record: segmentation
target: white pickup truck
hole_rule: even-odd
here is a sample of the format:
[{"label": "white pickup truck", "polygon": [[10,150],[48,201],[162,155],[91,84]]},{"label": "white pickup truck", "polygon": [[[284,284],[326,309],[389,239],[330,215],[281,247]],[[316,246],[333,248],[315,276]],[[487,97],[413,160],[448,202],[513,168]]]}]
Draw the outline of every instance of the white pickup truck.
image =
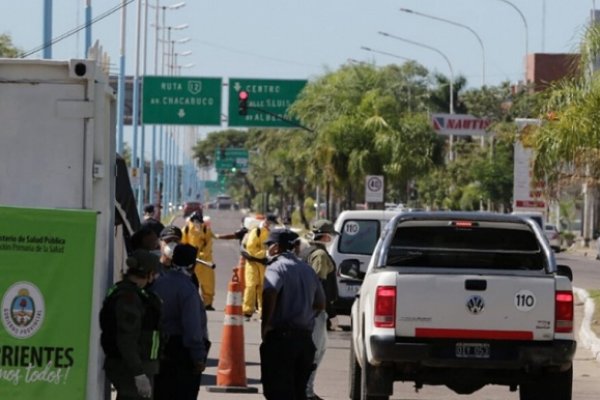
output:
[{"label": "white pickup truck", "polygon": [[413,381],[416,389],[429,385],[444,385],[459,394],[471,394],[488,384],[505,385],[512,391],[519,389],[520,400],[548,399],[570,400],[572,391],[572,362],[576,346],[573,333],[573,310],[572,273],[568,266],[558,266],[541,229],[533,220],[510,215],[486,213],[421,212],[399,214],[389,222],[378,241],[366,273],[361,275],[359,264],[347,262],[341,272],[345,278],[361,280],[362,286],[352,307],[352,338],[350,356],[350,398],[354,400],[386,400],[393,394],[393,381]]}]

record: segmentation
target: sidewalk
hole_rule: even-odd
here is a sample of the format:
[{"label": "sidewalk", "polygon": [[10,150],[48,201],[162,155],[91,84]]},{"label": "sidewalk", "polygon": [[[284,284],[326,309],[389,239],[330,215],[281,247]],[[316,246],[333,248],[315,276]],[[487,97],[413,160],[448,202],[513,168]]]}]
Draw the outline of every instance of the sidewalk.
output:
[{"label": "sidewalk", "polygon": [[573,254],[590,259],[595,260],[598,253],[597,248],[596,241],[591,241],[588,248],[585,247],[578,241],[571,246],[562,251],[568,254]]}]

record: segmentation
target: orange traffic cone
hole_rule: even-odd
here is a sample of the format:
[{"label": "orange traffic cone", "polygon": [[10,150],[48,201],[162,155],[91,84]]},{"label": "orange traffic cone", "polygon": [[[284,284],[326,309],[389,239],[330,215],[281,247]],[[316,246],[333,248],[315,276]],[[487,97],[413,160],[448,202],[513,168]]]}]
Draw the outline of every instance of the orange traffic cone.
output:
[{"label": "orange traffic cone", "polygon": [[248,387],[245,370],[244,336],[242,306],[242,290],[237,273],[234,270],[234,275],[229,283],[222,336],[219,360],[217,371],[217,386],[206,387],[209,392],[245,393],[258,393],[258,389],[254,387]]},{"label": "orange traffic cone", "polygon": [[234,276],[236,276],[240,285],[240,289],[242,293],[245,289],[245,258],[241,256],[238,264],[233,270],[234,272]]}]

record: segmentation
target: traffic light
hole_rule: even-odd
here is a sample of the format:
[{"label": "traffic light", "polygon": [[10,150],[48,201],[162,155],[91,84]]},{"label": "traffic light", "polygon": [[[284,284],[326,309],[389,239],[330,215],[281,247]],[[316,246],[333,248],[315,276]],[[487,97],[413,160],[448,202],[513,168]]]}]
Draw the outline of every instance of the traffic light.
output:
[{"label": "traffic light", "polygon": [[246,91],[241,90],[238,94],[238,98],[239,102],[238,107],[238,113],[243,116],[247,115],[248,111],[248,106],[247,101],[248,103],[249,93]]}]

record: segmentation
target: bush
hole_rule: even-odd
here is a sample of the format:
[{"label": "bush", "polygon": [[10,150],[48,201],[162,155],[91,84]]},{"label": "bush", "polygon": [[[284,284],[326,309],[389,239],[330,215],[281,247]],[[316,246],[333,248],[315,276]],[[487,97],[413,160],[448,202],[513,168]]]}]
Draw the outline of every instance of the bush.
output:
[{"label": "bush", "polygon": [[567,230],[565,231],[561,231],[560,233],[561,241],[565,243],[570,246],[574,241],[576,236],[575,235],[572,231]]}]

